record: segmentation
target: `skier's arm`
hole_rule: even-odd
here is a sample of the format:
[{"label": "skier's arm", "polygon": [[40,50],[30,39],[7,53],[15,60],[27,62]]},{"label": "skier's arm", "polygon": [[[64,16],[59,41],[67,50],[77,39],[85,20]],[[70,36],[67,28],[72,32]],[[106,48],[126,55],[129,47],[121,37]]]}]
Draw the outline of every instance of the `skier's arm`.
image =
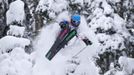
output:
[{"label": "skier's arm", "polygon": [[80,39],[88,46],[88,45],[92,45],[92,43],[87,37],[83,36],[83,37],[76,35],[76,37]]}]

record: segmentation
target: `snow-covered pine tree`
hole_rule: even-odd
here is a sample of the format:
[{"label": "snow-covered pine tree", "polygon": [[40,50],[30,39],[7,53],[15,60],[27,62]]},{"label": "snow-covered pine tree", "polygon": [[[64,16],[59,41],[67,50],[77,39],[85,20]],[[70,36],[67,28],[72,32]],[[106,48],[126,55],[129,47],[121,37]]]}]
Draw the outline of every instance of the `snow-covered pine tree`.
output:
[{"label": "snow-covered pine tree", "polygon": [[2,0],[0,2],[0,38],[4,36],[5,34],[6,36],[6,32],[8,28],[6,26],[6,14],[5,14],[8,8],[8,5],[6,1]]},{"label": "snow-covered pine tree", "polygon": [[[98,41],[100,44],[99,55],[98,53],[99,58],[96,61],[97,65],[101,68],[102,73],[104,73],[109,70],[110,64],[113,63],[115,67],[119,67],[119,65],[118,60],[121,55],[129,56],[130,50],[128,50],[129,48],[133,48],[132,45],[134,43],[129,42],[130,38],[132,39],[133,36],[131,34],[128,30],[128,25],[130,25],[126,23],[131,23],[127,20],[131,17],[127,17],[130,15],[126,14],[129,12],[129,14],[132,13],[133,1],[129,0],[130,1],[120,0],[81,0],[65,0],[62,2],[59,0],[50,0],[52,1],[45,0],[47,1],[40,0],[39,5],[37,8],[37,10],[41,15],[44,11],[43,17],[44,15],[45,24],[46,24],[53,21],[54,22],[57,16],[61,13],[65,11],[68,11],[70,15],[71,14],[75,12],[77,12],[85,16],[89,27],[96,35],[97,38],[98,36]],[[56,8],[61,5],[60,9],[56,9]],[[64,7],[62,7],[62,4],[64,4]],[[132,26],[133,23],[132,22],[130,26]],[[128,48],[128,46],[132,46],[130,47]],[[134,50],[132,49],[131,49],[132,51]],[[129,10],[130,9],[132,10]],[[132,18],[131,19],[132,21]]]},{"label": "snow-covered pine tree", "polygon": [[[9,74],[18,75],[24,74],[25,75],[31,75],[31,73],[33,73],[33,75],[41,74],[54,75],[89,75],[98,75],[97,67],[98,68],[100,68],[100,73],[102,74],[109,75],[124,75],[133,74],[133,65],[131,68],[130,65],[132,64],[134,55],[134,25],[133,27],[134,21],[134,1],[132,0],[1,0],[0,3],[0,37],[2,37],[0,40],[0,65],[3,67],[0,67],[0,75],[5,75]],[[99,47],[95,45],[95,47],[99,48],[96,50],[98,51],[97,56],[94,56],[96,61],[88,60],[88,58],[86,62],[80,62],[83,60],[79,58],[80,57],[70,59],[70,60],[64,62],[63,67],[58,66],[59,64],[55,62],[55,65],[57,65],[59,69],[54,68],[56,69],[51,69],[46,65],[50,65],[48,61],[44,61],[48,64],[38,61],[38,59],[33,67],[32,69],[31,65],[31,61],[29,63],[30,58],[29,57],[24,51],[26,51],[25,46],[30,44],[30,40],[26,39],[34,35],[34,37],[38,39],[39,40],[37,44],[40,48],[42,45],[46,47],[51,41],[47,44],[43,44],[49,40],[45,41],[37,37],[39,37],[46,38],[43,34],[47,34],[47,38],[51,35],[49,35],[45,32],[48,31],[49,27],[43,27],[47,30],[41,30],[42,26],[52,25],[54,26],[62,20],[64,20],[63,15],[69,20],[68,16],[76,12],[85,17],[89,28],[90,29],[86,31],[92,31],[95,35],[96,41],[92,40],[94,45],[94,43],[99,43]],[[42,32],[41,36],[36,37],[36,36],[38,32]],[[37,51],[37,56],[42,55],[40,54],[44,52],[39,52]],[[19,64],[24,64],[28,67],[23,67]],[[19,1],[20,1],[19,5],[15,5],[14,4]],[[89,47],[89,52],[86,52],[90,55],[93,55],[90,53],[90,49]],[[6,36],[6,31],[8,35],[9,36],[7,36],[3,37],[5,34]],[[40,63],[43,63],[43,66],[39,66]],[[14,66],[19,66],[22,68],[21,69],[17,67],[17,68]],[[10,15],[6,16],[5,12]],[[21,9],[19,9],[15,8],[17,6]],[[13,63],[14,65],[9,67],[8,65],[12,65]],[[88,35],[93,36],[93,35],[88,33]],[[52,71],[48,72],[48,70],[49,69]],[[126,62],[125,62],[121,60],[126,60]],[[9,7],[11,6],[16,6],[14,7]],[[42,47],[42,48],[47,49],[47,48]],[[34,51],[38,50],[41,48],[37,49]],[[124,57],[119,57],[121,56],[126,56]],[[44,69],[44,64],[46,68]],[[51,24],[51,23],[55,23],[56,24]],[[30,70],[33,69],[33,72]],[[6,27],[6,23],[8,24]],[[43,71],[45,70],[45,74]],[[91,50],[94,51],[95,49]],[[69,47],[71,47],[70,44]],[[83,19],[82,22],[83,24]],[[9,30],[7,29],[10,28]],[[7,43],[6,45],[4,44]],[[64,63],[66,62],[67,64]],[[97,65],[98,67],[95,66]]]},{"label": "snow-covered pine tree", "polygon": [[[26,47],[30,46],[31,44],[30,40],[28,38],[24,38],[26,37],[25,34],[26,27],[23,22],[25,20],[24,3],[24,2],[20,0],[16,0],[16,1],[11,2],[9,6],[9,8],[6,14],[6,18],[7,26],[9,26],[9,30],[7,32],[7,36],[2,37],[0,40],[0,67],[1,65],[0,70],[0,75],[20,75],[22,74],[27,75],[31,75],[32,67],[32,63],[29,53],[28,55],[28,51],[27,52]],[[27,49],[29,50],[31,49]]]}]

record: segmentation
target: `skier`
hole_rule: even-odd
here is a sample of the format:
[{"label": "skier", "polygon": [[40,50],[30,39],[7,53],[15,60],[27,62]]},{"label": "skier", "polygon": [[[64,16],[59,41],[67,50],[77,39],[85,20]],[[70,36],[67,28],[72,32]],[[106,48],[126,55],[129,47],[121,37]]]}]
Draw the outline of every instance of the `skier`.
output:
[{"label": "skier", "polygon": [[[65,20],[60,22],[59,24],[61,28],[60,34],[58,36],[55,42],[49,51],[46,55],[46,57],[50,60],[54,57],[61,48],[64,48],[65,44],[66,46],[67,44],[75,35],[78,39],[80,36],[79,37],[77,32],[78,30],[78,26],[79,28],[81,18],[80,15],[76,14],[74,15],[72,15],[71,18],[71,22]],[[87,45],[91,45],[92,43],[87,37],[83,36],[81,37],[84,37],[79,39],[83,39],[81,40]]]}]

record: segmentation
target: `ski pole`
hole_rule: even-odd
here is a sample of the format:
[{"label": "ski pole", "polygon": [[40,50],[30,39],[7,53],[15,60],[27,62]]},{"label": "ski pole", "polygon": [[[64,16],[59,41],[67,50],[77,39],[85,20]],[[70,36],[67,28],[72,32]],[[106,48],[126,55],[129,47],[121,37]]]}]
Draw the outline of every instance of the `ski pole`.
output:
[{"label": "ski pole", "polygon": [[87,48],[87,46],[83,48],[82,48],[79,52],[74,55],[73,58],[77,57],[77,56]]}]

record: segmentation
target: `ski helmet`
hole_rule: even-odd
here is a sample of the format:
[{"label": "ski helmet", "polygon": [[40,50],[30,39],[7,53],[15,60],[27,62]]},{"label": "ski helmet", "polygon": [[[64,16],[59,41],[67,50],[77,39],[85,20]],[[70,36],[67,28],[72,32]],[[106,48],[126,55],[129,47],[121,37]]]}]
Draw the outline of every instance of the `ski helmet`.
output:
[{"label": "ski helmet", "polygon": [[74,14],[76,15],[72,15],[71,18],[72,27],[73,26],[78,27],[80,23],[81,18],[80,15]]}]

